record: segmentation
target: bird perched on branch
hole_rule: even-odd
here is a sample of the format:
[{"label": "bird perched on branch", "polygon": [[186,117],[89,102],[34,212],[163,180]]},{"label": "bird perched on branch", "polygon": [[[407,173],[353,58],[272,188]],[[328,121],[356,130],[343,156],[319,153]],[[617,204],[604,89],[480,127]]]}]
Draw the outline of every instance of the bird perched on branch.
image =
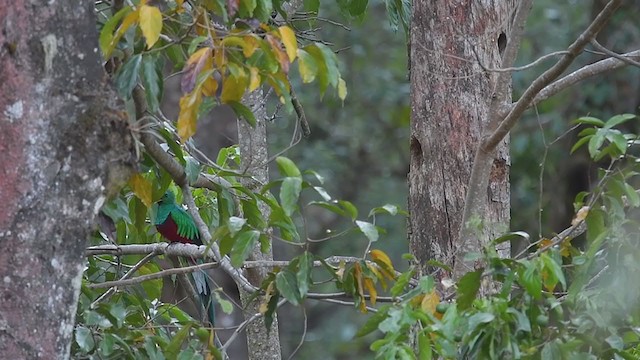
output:
[{"label": "bird perched on branch", "polygon": [[[159,201],[157,205],[155,224],[157,231],[166,239],[172,243],[176,242],[190,244],[203,245],[199,231],[192,216],[179,205],[176,203],[175,194],[171,191],[167,191]],[[204,271],[197,271],[190,274],[194,287],[200,298],[200,310],[207,314],[207,318],[211,326],[214,326],[215,312],[208,276]],[[187,259],[193,265],[199,263],[193,259]]]}]

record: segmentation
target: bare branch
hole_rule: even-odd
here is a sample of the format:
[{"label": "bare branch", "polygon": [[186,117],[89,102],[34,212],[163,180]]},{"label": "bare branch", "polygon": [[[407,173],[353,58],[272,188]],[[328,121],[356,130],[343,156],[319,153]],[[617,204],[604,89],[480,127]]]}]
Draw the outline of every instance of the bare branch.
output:
[{"label": "bare branch", "polygon": [[[534,99],[529,106],[537,105],[540,102],[549,98],[583,80],[626,66],[627,63],[616,58],[607,58],[581,68],[557,80],[543,88]],[[635,60],[640,62],[640,50],[635,50],[621,55],[622,57]]]},{"label": "bare branch", "polygon": [[[122,276],[120,280],[125,280],[132,276],[135,272],[154,257],[157,255],[154,253],[149,253],[142,259],[137,263],[126,273]],[[107,299],[111,296],[117,291],[117,287],[112,287],[90,304],[90,308],[93,309],[98,303]]]},{"label": "bare branch", "polygon": [[221,265],[215,261],[210,263],[200,264],[192,266],[168,269],[154,273],[129,279],[123,279],[112,281],[108,281],[101,283],[95,283],[86,285],[89,288],[103,288],[117,286],[128,286],[138,284],[147,281],[173,275],[184,274],[218,267]]},{"label": "bare branch", "polygon": [[567,49],[567,53],[554,65],[533,81],[520,98],[501,122],[497,129],[482,143],[482,150],[488,153],[492,151],[508,133],[515,124],[522,114],[531,104],[538,93],[546,86],[556,79],[568,67],[584,48],[603,28],[621,4],[623,0],[610,0],[607,4],[588,27]]},{"label": "bare branch", "polygon": [[612,51],[603,46],[602,46],[595,38],[591,40],[591,43],[595,48],[612,57],[623,61],[630,65],[640,68],[640,62],[637,62],[622,55]]}]

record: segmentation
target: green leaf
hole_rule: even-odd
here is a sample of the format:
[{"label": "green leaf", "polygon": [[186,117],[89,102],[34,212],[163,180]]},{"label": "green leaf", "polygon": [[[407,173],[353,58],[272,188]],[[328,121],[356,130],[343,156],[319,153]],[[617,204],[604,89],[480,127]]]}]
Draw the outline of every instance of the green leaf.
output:
[{"label": "green leaf", "polygon": [[280,200],[284,211],[287,216],[291,216],[295,211],[297,207],[297,203],[300,193],[302,189],[302,179],[299,177],[286,177],[283,181],[281,186],[280,193]]},{"label": "green leaf", "polygon": [[201,168],[200,163],[194,158],[190,156],[186,156],[188,157],[185,157],[186,162],[185,171],[187,178],[187,179],[190,184],[194,183],[196,181],[200,174]]},{"label": "green leaf", "polygon": [[349,11],[352,16],[356,17],[362,15],[365,11],[368,4],[368,0],[352,0],[350,3],[349,7]]},{"label": "green leaf", "polygon": [[379,324],[386,319],[390,306],[391,305],[384,305],[378,309],[378,311],[368,318],[364,325],[359,329],[355,335],[356,338],[365,336],[378,329]]},{"label": "green leaf", "polygon": [[469,318],[468,326],[465,331],[469,333],[471,333],[479,326],[477,325],[488,323],[494,320],[496,316],[491,313],[481,312],[473,315]]},{"label": "green leaf", "polygon": [[150,111],[155,112],[159,109],[159,106],[162,99],[163,83],[163,78],[161,73],[159,73],[157,65],[157,58],[149,55],[143,56],[141,74],[142,82],[145,89],[145,95]]},{"label": "green leaf", "polygon": [[558,281],[562,286],[562,290],[566,289],[566,281],[561,266],[549,256],[544,253],[539,256],[544,265],[544,268],[547,272],[547,279],[545,279],[545,285],[549,288],[554,288]]},{"label": "green leaf", "polygon": [[[160,298],[162,287],[162,279],[152,279],[154,280],[149,280],[142,283],[142,286],[146,293],[148,299],[151,300]],[[137,272],[141,275],[148,275],[159,272],[160,268],[154,263],[149,262],[142,266]]]},{"label": "green leaf", "polygon": [[91,351],[95,346],[95,342],[91,332],[88,328],[78,325],[75,330],[75,338],[76,342],[82,351],[87,353]]},{"label": "green leaf", "polygon": [[297,167],[294,162],[287,158],[282,156],[276,157],[276,162],[278,166],[280,173],[285,176],[290,177],[301,177],[302,176],[300,171]]},{"label": "green leaf", "polygon": [[625,192],[627,196],[627,199],[631,205],[631,206],[636,207],[640,206],[640,197],[636,191],[630,184],[626,183],[625,184]]},{"label": "green leaf", "polygon": [[318,72],[318,65],[316,59],[308,52],[302,49],[297,49],[298,63],[298,69],[303,83],[309,83],[315,80],[316,76]]},{"label": "green leaf", "polygon": [[346,212],[345,210],[338,206],[328,202],[324,201],[313,201],[308,203],[308,205],[312,205],[321,207],[330,211],[340,216],[347,217],[349,216]]},{"label": "green leaf", "polygon": [[385,206],[373,208],[370,212],[368,216],[370,217],[377,214],[385,213],[394,216],[398,214],[399,210],[398,206],[389,204],[386,204]]},{"label": "green leaf", "polygon": [[237,101],[230,101],[226,103],[231,106],[234,111],[240,118],[245,120],[251,127],[255,128],[257,121],[253,112],[247,107],[241,103]]},{"label": "green leaf", "polygon": [[235,242],[231,251],[231,263],[235,268],[241,267],[243,263],[255,246],[260,236],[260,232],[255,230],[251,230],[239,234]]},{"label": "green leaf", "polygon": [[588,142],[591,139],[592,135],[588,135],[588,136],[581,137],[572,147],[570,151],[571,155],[572,154],[578,149]]},{"label": "green leaf", "polygon": [[142,62],[142,56],[139,54],[132,57],[123,65],[118,74],[115,81],[117,90],[120,96],[125,99],[129,99],[131,96],[133,90],[137,83],[139,69]]},{"label": "green leaf", "polygon": [[470,307],[474,300],[477,294],[481,284],[481,280],[483,269],[480,269],[475,271],[466,273],[458,282],[457,295],[457,302],[459,310],[464,310]]},{"label": "green leaf", "polygon": [[282,296],[289,301],[292,305],[299,305],[302,299],[299,291],[297,282],[296,277],[292,272],[285,268],[276,275],[276,284],[277,288]]},{"label": "green leaf", "polygon": [[375,242],[378,240],[379,236],[378,230],[376,228],[372,223],[356,220],[355,222],[357,226],[358,226],[360,230],[367,238],[370,242]]},{"label": "green leaf", "polygon": [[229,218],[228,223],[228,228],[232,236],[235,236],[242,228],[245,224],[246,223],[246,219],[238,217],[233,216]]},{"label": "green leaf", "polygon": [[216,301],[220,306],[222,310],[224,313],[229,315],[233,313],[233,304],[229,301],[221,296],[219,292],[214,290],[213,294],[215,297]]},{"label": "green leaf", "polygon": [[114,33],[116,27],[122,18],[131,12],[131,7],[127,6],[120,10],[113,16],[106,21],[100,33],[99,39],[99,43],[102,54],[106,57],[109,52],[111,42],[113,41]]},{"label": "green leaf", "polygon": [[415,272],[415,271],[411,270],[403,273],[398,277],[395,283],[390,290],[390,294],[395,297],[400,296],[403,292],[405,288],[408,284],[410,280],[413,276]]},{"label": "green leaf", "polygon": [[592,126],[602,127],[606,124],[601,120],[597,118],[593,117],[585,116],[587,117],[581,117],[573,121],[573,123],[577,124],[594,125]]},{"label": "green leaf", "polygon": [[618,350],[622,350],[624,347],[624,343],[623,339],[619,336],[615,334],[613,334],[608,337],[604,340],[611,346],[611,348]]},{"label": "green leaf", "polygon": [[311,273],[313,266],[313,256],[306,250],[299,258],[299,269],[296,275],[296,277],[301,297],[306,296],[311,282]]},{"label": "green leaf", "polygon": [[432,351],[429,339],[429,335],[424,331],[423,331],[418,334],[418,352],[420,360],[431,360],[433,357]]},{"label": "green leaf", "polygon": [[341,200],[337,202],[346,212],[346,213],[350,215],[352,220],[356,219],[358,215],[358,211],[356,207],[350,202],[345,200]]},{"label": "green leaf", "polygon": [[514,232],[511,232],[499,237],[491,242],[495,245],[510,241],[522,238],[526,240],[528,244],[530,242],[530,238],[529,234],[523,231],[518,231]]},{"label": "green leaf", "polygon": [[315,13],[317,14],[319,10],[320,2],[320,0],[304,0],[304,9],[309,12]]},{"label": "green leaf", "polygon": [[164,349],[164,353],[169,360],[176,359],[181,348],[185,340],[188,336],[191,328],[191,324],[187,324],[181,328],[173,337],[168,345]]},{"label": "green leaf", "polygon": [[588,145],[588,150],[591,158],[595,160],[600,154],[600,149],[604,143],[605,139],[606,131],[607,130],[599,129],[598,130],[595,135],[590,138]]},{"label": "green leaf", "polygon": [[632,114],[620,114],[612,117],[604,124],[604,128],[609,129],[621,124],[636,117],[636,115]]},{"label": "green leaf", "polygon": [[516,332],[518,331],[531,332],[531,325],[528,317],[522,312],[517,310],[517,309],[511,307],[507,309],[507,313],[511,314],[515,316],[517,325]]},{"label": "green leaf", "polygon": [[525,267],[525,270],[519,272],[519,276],[520,282],[524,287],[527,292],[535,299],[540,299],[542,290],[542,279],[539,272],[537,268],[537,264],[533,262],[528,261],[524,263]]}]

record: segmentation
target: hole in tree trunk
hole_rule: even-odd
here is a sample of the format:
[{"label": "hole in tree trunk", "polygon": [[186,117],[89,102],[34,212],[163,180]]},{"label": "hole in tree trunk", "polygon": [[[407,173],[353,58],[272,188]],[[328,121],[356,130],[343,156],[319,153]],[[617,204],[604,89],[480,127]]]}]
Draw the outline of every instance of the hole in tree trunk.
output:
[{"label": "hole in tree trunk", "polygon": [[423,156],[422,149],[421,145],[419,141],[416,137],[412,135],[411,137],[410,144],[411,164],[413,168],[418,167],[422,165],[423,163]]},{"label": "hole in tree trunk", "polygon": [[498,42],[498,47],[500,55],[502,55],[506,47],[507,43],[507,38],[505,33],[503,32],[501,32],[498,38],[497,44]]}]

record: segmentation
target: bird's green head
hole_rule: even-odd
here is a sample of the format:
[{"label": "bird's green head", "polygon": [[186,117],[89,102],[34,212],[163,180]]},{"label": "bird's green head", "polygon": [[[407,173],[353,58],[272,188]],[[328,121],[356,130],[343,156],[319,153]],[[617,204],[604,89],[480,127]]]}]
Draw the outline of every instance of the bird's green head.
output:
[{"label": "bird's green head", "polygon": [[172,191],[168,190],[167,190],[160,200],[160,204],[175,204],[175,195]]}]

